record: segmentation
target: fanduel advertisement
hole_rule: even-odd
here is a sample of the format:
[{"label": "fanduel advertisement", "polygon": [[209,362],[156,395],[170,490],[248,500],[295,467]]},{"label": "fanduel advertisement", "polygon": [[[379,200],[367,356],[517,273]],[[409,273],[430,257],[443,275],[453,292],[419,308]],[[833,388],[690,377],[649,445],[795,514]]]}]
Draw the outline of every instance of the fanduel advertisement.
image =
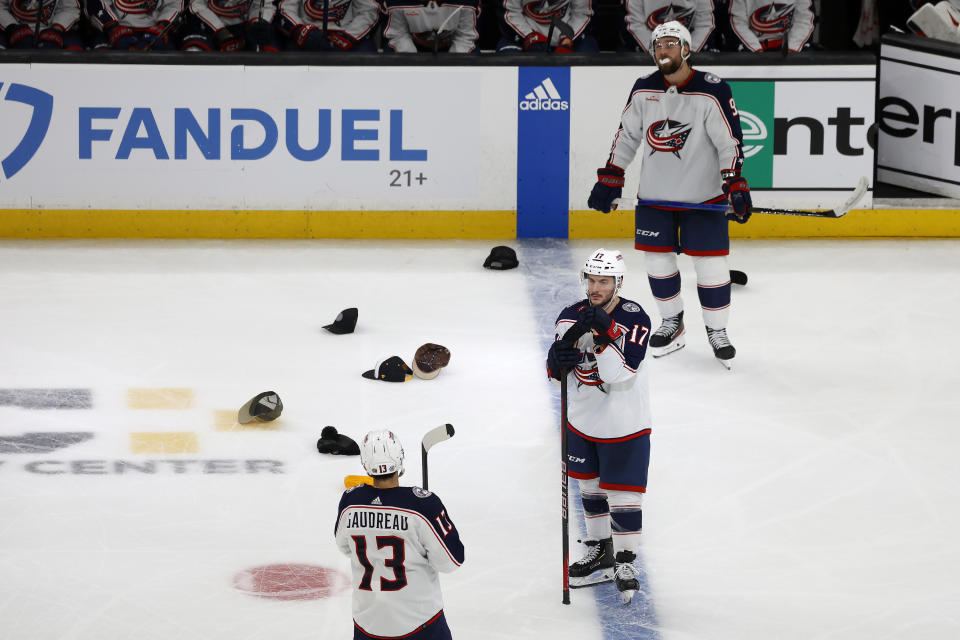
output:
[{"label": "fanduel advertisement", "polygon": [[[9,65],[0,71],[0,208],[193,209],[329,210],[348,209],[513,209],[514,197],[502,188],[503,170],[492,158],[514,155],[516,142],[497,133],[516,111],[508,96],[481,96],[485,76],[513,75],[512,70],[376,69],[133,66]],[[549,93],[542,108],[552,108]]]},{"label": "fanduel advertisement", "polygon": [[878,114],[879,126],[878,178],[886,182],[953,198],[960,198],[960,100],[960,58],[912,50],[884,43],[881,54]]}]

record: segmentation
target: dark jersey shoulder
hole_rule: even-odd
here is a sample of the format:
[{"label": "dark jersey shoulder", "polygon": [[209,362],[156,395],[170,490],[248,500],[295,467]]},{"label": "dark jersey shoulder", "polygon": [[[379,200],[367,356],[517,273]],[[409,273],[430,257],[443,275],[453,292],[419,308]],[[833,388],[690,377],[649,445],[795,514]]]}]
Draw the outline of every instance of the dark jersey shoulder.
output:
[{"label": "dark jersey shoulder", "polygon": [[576,321],[578,317],[580,310],[585,307],[588,303],[587,299],[583,299],[575,303],[567,306],[559,313],[555,324],[558,323],[562,320]]},{"label": "dark jersey shoulder", "polygon": [[686,92],[707,93],[725,101],[732,95],[730,86],[718,76],[712,73],[694,70],[692,76],[687,83],[677,88],[681,93]]},{"label": "dark jersey shoulder", "polygon": [[354,506],[371,506],[394,507],[405,510],[414,511],[422,514],[429,520],[439,514],[444,508],[441,500],[436,494],[418,487],[398,487],[387,489],[379,489],[363,483],[345,492],[340,501],[339,512],[342,513],[344,509]]}]

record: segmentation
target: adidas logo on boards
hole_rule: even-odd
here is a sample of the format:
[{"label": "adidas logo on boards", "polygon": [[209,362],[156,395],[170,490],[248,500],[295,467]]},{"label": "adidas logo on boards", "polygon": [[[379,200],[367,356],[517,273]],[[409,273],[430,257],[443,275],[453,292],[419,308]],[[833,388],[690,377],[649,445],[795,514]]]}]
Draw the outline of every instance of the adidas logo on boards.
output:
[{"label": "adidas logo on boards", "polygon": [[520,101],[519,105],[520,111],[560,111],[569,109],[569,102],[564,100],[549,77],[547,77]]}]

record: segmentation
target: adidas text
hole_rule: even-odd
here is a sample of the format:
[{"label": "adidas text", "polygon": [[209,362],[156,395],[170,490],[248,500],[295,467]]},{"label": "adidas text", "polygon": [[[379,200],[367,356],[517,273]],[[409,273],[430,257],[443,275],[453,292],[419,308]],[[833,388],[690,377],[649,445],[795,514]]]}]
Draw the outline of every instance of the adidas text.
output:
[{"label": "adidas text", "polygon": [[544,99],[542,100],[524,100],[519,103],[520,111],[560,111],[569,109],[569,102],[565,100],[556,100]]}]

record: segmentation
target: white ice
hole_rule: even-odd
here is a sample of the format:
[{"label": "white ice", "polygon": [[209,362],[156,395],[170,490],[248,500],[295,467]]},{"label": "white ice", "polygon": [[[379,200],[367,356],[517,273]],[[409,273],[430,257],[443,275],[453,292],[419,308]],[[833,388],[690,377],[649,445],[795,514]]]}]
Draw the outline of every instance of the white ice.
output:
[{"label": "white ice", "polygon": [[[543,294],[577,290],[573,266],[599,245],[624,249],[630,271],[624,291],[658,319],[639,255],[618,239],[520,246],[521,269],[499,273],[480,268],[492,241],[2,241],[0,249],[0,389],[90,388],[93,409],[57,410],[0,406],[0,439],[32,432],[93,432],[93,439],[49,453],[0,453],[0,639],[350,639],[350,591],[320,600],[280,601],[254,597],[233,588],[236,572],[270,563],[303,563],[350,571],[331,537],[344,475],[361,473],[357,458],[320,456],[314,443],[325,424],[358,438],[370,428],[392,427],[407,445],[407,483],[420,483],[419,439],[429,427],[452,422],[458,434],[431,452],[430,486],[443,498],[466,544],[467,561],[459,571],[442,577],[447,618],[457,640],[546,638],[781,639],[960,638],[960,489],[960,349],[955,323],[960,314],[960,245],[955,241],[739,241],[730,266],[748,272],[748,286],[735,289],[729,333],[739,352],[730,373],[714,361],[703,332],[690,260],[681,256],[689,336],[686,349],[650,363],[654,420],[642,556],[649,592],[630,611],[597,602],[591,589],[574,591],[571,606],[561,605],[557,391],[543,377],[543,344],[566,297]],[[454,357],[438,379],[390,385],[359,376],[389,354],[410,361],[417,346],[428,341],[447,345]],[[284,473],[112,473],[113,460],[282,460]],[[217,431],[212,417],[267,389],[277,390],[286,406],[275,430]],[[132,454],[131,432],[193,432],[200,446],[196,454]],[[128,388],[192,388],[193,405],[183,410],[134,410],[126,405]],[[320,329],[349,305],[361,309],[357,333],[338,337]],[[76,460],[87,473],[31,474],[29,462],[57,461],[40,469],[60,471]]]}]

